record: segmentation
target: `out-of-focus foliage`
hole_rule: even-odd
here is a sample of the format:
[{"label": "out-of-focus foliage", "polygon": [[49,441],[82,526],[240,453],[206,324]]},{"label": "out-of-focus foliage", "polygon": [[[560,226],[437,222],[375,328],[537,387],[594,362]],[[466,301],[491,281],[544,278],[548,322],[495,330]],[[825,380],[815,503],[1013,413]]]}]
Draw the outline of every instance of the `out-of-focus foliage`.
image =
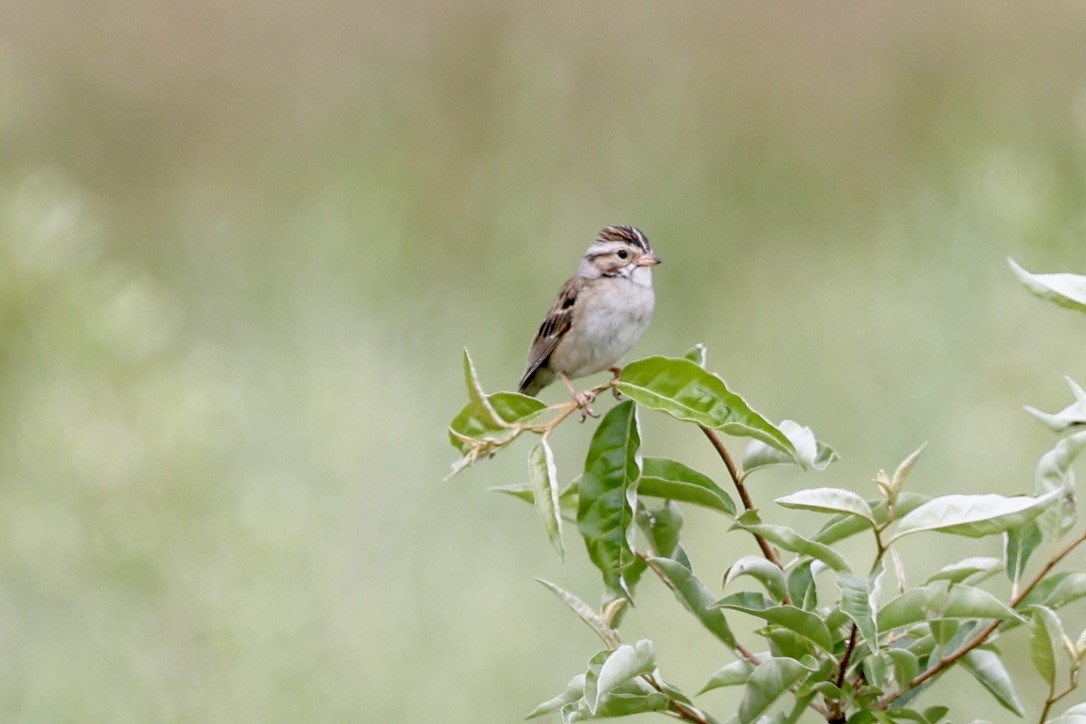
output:
[{"label": "out-of-focus foliage", "polygon": [[[924,462],[946,479],[911,491],[1013,494],[1029,484],[1036,458],[1051,447],[1047,432],[1017,409],[1059,410],[1068,404],[1059,374],[1081,381],[1081,315],[1045,313],[1030,295],[1011,293],[1006,256],[1030,270],[1079,272],[1086,229],[1086,15],[1077,4],[588,5],[353,2],[0,3],[0,690],[0,718],[12,721],[352,721],[513,721],[540,695],[539,681],[559,681],[593,655],[593,647],[540,656],[556,638],[584,641],[547,594],[520,574],[526,568],[581,592],[595,584],[522,531],[537,514],[502,497],[437,483],[448,471],[440,432],[462,403],[458,350],[470,346],[484,379],[515,380],[540,317],[597,229],[611,222],[644,227],[660,254],[657,317],[636,356],[671,352],[703,339],[712,351],[711,366],[777,420],[785,410],[839,446],[831,486],[858,479],[930,439]],[[692,625],[655,640],[657,656],[682,662],[667,673],[688,691],[725,663]],[[719,533],[718,511],[693,509],[682,529],[692,551]],[[683,436],[667,423],[647,422],[648,457],[674,450]],[[794,472],[774,466],[754,478],[773,499],[799,488]],[[527,483],[522,456],[502,456],[485,474],[505,485]],[[1002,644],[1015,677],[1032,680],[1027,636]],[[711,549],[697,565],[719,571],[752,550]],[[583,456],[583,436],[555,431],[555,456]],[[712,452],[695,445],[680,458],[695,470],[712,470]],[[664,592],[639,601],[639,611],[675,605]],[[722,711],[739,705],[733,688],[712,692]]]}]

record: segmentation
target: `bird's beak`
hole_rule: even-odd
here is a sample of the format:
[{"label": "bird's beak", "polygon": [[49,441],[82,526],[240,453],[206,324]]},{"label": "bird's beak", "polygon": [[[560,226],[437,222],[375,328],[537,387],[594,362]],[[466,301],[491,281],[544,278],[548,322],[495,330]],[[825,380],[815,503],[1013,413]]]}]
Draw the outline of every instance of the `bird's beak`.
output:
[{"label": "bird's beak", "polygon": [[650,267],[662,263],[660,258],[654,252],[649,252],[641,256],[634,265],[642,267]]}]

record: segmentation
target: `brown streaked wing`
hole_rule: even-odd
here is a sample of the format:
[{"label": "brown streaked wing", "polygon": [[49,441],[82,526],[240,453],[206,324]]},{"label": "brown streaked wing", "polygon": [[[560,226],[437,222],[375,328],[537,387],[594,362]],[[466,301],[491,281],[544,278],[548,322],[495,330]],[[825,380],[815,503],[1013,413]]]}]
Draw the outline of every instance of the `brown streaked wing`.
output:
[{"label": "brown streaked wing", "polygon": [[567,281],[560,291],[539,329],[529,351],[527,366],[518,387],[522,391],[529,385],[533,376],[545,363],[561,339],[571,327],[573,318],[573,309],[577,298],[578,286],[576,276]]}]

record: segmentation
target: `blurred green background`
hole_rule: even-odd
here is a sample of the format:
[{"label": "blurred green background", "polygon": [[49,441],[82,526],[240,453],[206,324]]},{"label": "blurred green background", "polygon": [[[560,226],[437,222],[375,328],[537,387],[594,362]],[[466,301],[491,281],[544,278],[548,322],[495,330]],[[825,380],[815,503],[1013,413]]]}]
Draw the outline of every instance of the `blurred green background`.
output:
[{"label": "blurred green background", "polygon": [[[1080,3],[588,3],[202,2],[11,2],[0,3],[0,720],[16,722],[512,722],[559,690],[597,648],[592,634],[531,578],[542,575],[595,602],[600,585],[573,535],[567,564],[558,563],[529,507],[485,488],[523,480],[527,445],[441,483],[454,456],[443,427],[463,401],[459,350],[469,347],[490,390],[515,386],[533,330],[599,226],[627,222],[644,228],[660,254],[657,319],[635,354],[676,354],[704,340],[711,365],[768,417],[800,419],[838,449],[843,460],[817,478],[780,470],[757,478],[754,493],[771,517],[811,531],[818,516],[774,509],[770,500],[802,486],[837,485],[875,494],[871,478],[928,439],[931,443],[911,482],[921,492],[1030,492],[1035,460],[1056,441],[1020,408],[1060,409],[1071,399],[1060,376],[1085,377],[1082,317],[1031,298],[1010,275],[1007,255],[1034,271],[1086,271],[1086,7]],[[645,580],[626,635],[654,637],[665,677],[694,692],[728,657],[655,581]],[[707,582],[753,545],[707,512],[687,512],[687,547]],[[666,419],[645,419],[646,454],[670,454],[719,477],[720,467],[700,435]],[[911,539],[903,552],[913,580],[964,554],[998,555],[997,540]],[[1009,719],[966,675],[939,681],[927,701],[957,704],[955,721]],[[1034,719],[1039,689],[1020,630],[1002,642]],[[574,475],[591,429],[569,424],[556,438],[561,475]],[[701,701],[725,716],[739,692],[720,690]]]}]

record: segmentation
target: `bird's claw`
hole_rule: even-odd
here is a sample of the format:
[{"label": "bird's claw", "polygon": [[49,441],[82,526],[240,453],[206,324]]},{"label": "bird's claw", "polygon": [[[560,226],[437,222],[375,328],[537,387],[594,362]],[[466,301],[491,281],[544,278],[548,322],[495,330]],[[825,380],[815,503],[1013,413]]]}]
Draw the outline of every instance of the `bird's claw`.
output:
[{"label": "bird's claw", "polygon": [[621,374],[623,368],[616,366],[614,366],[607,369],[613,374],[613,378],[611,381],[612,385],[611,389],[615,399],[622,399],[622,394],[617,387],[612,384],[617,381]]},{"label": "bird's claw", "polygon": [[596,398],[596,394],[590,391],[575,392],[574,399],[582,413],[581,423],[585,421],[588,417],[597,418],[600,416],[591,409],[590,404]]}]

